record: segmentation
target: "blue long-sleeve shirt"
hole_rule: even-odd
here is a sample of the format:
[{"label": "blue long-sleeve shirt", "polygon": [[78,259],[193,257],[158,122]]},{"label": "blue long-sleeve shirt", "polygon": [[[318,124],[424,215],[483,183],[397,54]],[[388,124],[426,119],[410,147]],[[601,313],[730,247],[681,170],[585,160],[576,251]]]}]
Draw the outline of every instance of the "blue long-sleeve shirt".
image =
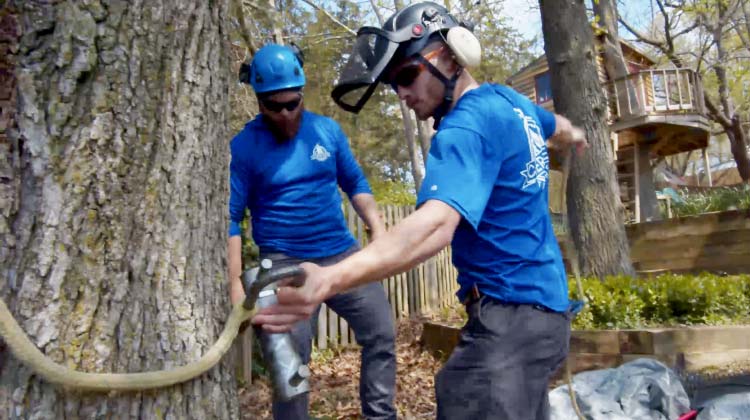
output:
[{"label": "blue long-sleeve shirt", "polygon": [[251,213],[253,239],[261,249],[280,252],[299,258],[317,258],[329,256],[342,252],[355,244],[355,240],[347,229],[341,208],[341,197],[337,185],[350,197],[360,193],[371,193],[367,180],[352,153],[345,135],[337,123],[331,119],[304,110],[299,131],[295,138],[285,142],[278,142],[260,115],[248,123],[231,142],[230,182],[231,192],[229,203],[230,217],[229,236],[241,235],[240,222],[244,219],[246,207]]}]

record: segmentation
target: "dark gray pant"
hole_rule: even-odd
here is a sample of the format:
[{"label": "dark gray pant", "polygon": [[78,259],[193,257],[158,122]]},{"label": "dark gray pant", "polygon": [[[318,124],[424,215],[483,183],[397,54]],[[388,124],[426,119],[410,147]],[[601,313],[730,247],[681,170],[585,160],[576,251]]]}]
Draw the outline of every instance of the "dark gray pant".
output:
[{"label": "dark gray pant", "polygon": [[507,304],[485,295],[467,306],[468,320],[461,332],[459,343],[444,366],[435,377],[435,385],[439,419],[482,419],[529,420],[549,418],[548,384],[551,377],[561,365],[568,353],[570,333],[570,314],[548,312],[530,305]]},{"label": "dark gray pant", "polygon": [[[362,413],[366,419],[396,419],[395,399],[396,379],[395,328],[389,304],[382,285],[374,282],[334,296],[325,301],[326,305],[347,321],[354,333],[357,343],[362,346],[361,357],[360,393]],[[273,402],[273,415],[275,420],[293,420],[309,418],[308,410],[309,398],[306,394],[288,402]],[[309,362],[311,354],[313,333],[316,329],[318,309],[310,321],[297,322],[290,333],[305,362]],[[302,260],[282,254],[261,252],[261,259],[268,258],[278,267],[309,261],[322,266],[332,265],[358,250],[356,246],[343,253],[329,257],[309,260]]]}]

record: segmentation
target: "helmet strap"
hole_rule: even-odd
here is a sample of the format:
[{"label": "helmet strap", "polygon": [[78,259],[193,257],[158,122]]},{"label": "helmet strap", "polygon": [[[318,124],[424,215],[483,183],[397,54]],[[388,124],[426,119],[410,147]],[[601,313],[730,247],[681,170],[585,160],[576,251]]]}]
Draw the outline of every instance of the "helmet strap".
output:
[{"label": "helmet strap", "polygon": [[429,70],[431,74],[443,83],[444,87],[443,101],[435,110],[432,115],[434,120],[433,129],[437,129],[438,126],[442,118],[447,114],[451,107],[454,100],[453,95],[457,81],[463,71],[463,67],[459,66],[455,73],[451,78],[447,78],[442,72],[426,59],[419,54],[415,57]]}]

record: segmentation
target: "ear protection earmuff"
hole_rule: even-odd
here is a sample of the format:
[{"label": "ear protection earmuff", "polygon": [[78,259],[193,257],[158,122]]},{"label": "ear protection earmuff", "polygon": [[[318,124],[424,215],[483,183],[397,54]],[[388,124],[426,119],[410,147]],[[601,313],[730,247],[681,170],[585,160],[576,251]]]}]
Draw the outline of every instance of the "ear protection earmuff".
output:
[{"label": "ear protection earmuff", "polygon": [[470,30],[463,26],[456,26],[448,30],[444,39],[454,55],[456,60],[461,67],[477,67],[481,62],[481,47],[479,42],[475,35]]},{"label": "ear protection earmuff", "polygon": [[292,50],[300,65],[300,67],[304,67],[304,54],[300,47],[293,42],[289,42],[289,46]]}]

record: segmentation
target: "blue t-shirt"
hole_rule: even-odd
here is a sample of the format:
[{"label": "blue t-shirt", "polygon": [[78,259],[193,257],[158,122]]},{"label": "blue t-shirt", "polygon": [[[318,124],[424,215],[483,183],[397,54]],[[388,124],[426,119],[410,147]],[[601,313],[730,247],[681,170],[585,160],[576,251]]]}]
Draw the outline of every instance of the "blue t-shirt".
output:
[{"label": "blue t-shirt", "polygon": [[284,253],[297,258],[319,258],[334,255],[344,251],[356,243],[345,223],[341,207],[342,200],[337,185],[350,197],[360,193],[371,193],[367,180],[352,154],[347,138],[337,123],[329,118],[304,110],[299,132],[293,139],[283,142],[277,141],[261,115],[250,121],[231,143],[230,185],[231,193],[229,202],[230,218],[229,236],[240,235],[240,223],[245,216],[245,208],[250,209],[253,239],[258,246],[265,250]]},{"label": "blue t-shirt", "polygon": [[484,84],[460,97],[453,110],[444,117],[433,139],[426,167],[426,175],[418,195],[418,205],[432,199],[443,201],[460,213],[462,218],[452,241],[453,262],[459,273],[459,299],[463,300],[474,284],[485,294],[506,302],[540,305],[562,313],[569,305],[566,275],[559,246],[554,234],[548,208],[549,159],[545,140],[555,132],[555,120],[553,114],[537,106],[520,94],[507,87],[493,84]]}]

